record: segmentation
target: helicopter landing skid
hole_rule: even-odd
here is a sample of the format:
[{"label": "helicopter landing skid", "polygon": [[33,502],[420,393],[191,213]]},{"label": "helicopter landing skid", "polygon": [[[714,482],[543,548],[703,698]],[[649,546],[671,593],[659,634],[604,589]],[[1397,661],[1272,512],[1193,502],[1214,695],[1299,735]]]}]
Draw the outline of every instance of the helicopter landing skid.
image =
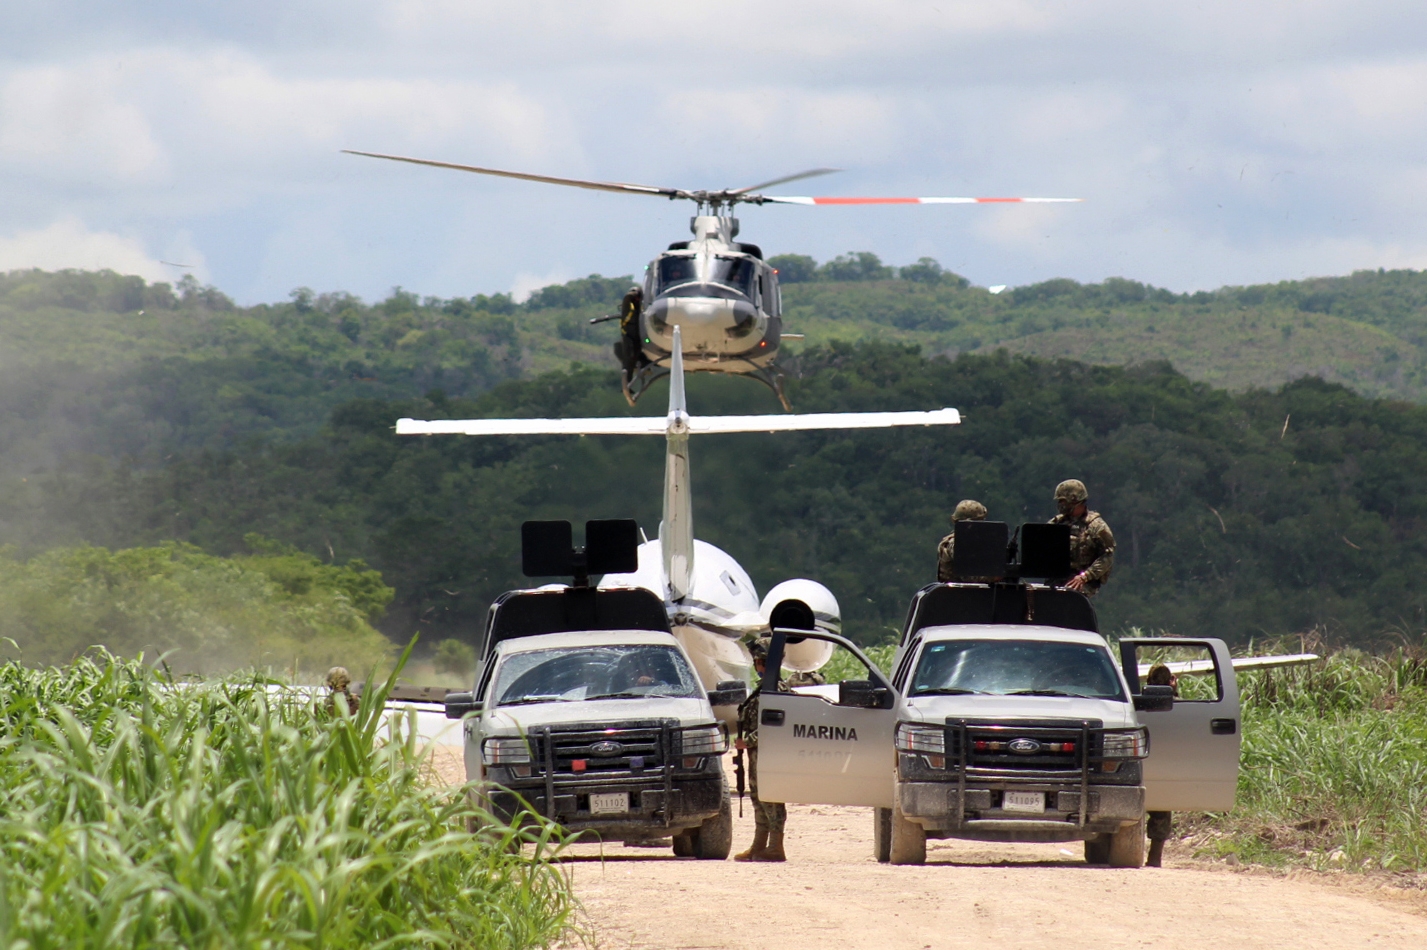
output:
[{"label": "helicopter landing skid", "polygon": [[[669,367],[661,362],[651,362],[642,366],[635,371],[632,379],[626,372],[621,374],[623,394],[631,407],[635,406],[638,401],[656,381],[671,374]],[[768,386],[777,397],[785,411],[791,412],[791,406],[785,395],[783,388],[784,375],[772,366],[764,366],[739,374],[756,379]]]}]

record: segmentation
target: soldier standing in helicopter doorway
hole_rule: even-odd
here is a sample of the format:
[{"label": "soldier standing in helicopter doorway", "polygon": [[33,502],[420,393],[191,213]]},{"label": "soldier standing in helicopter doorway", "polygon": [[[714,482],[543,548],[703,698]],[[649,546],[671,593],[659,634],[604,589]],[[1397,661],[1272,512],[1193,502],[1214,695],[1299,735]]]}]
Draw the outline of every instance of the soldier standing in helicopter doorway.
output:
[{"label": "soldier standing in helicopter doorway", "polygon": [[626,386],[633,381],[635,373],[649,361],[643,355],[640,320],[642,312],[643,290],[636,284],[630,288],[622,299],[619,312],[621,336],[618,354],[622,362]]}]

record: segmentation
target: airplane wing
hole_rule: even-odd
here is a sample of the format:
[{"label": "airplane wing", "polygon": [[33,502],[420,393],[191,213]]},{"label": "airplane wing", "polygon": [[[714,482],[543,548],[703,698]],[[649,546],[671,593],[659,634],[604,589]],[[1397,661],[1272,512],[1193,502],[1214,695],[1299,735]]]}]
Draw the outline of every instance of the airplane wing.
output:
[{"label": "airplane wing", "polygon": [[419,420],[404,418],[397,420],[396,435],[425,435],[458,434],[475,436],[484,435],[665,435],[668,423],[663,416],[644,417],[571,418],[565,419],[513,419]]},{"label": "airplane wing", "polygon": [[[443,434],[488,435],[665,435],[669,430],[669,417],[643,416],[597,418],[433,420],[398,419],[396,426],[397,435],[438,435]],[[735,416],[691,416],[686,419],[690,434],[874,428],[960,424],[959,410],[946,408],[931,411],[843,413],[778,414]]]},{"label": "airplane wing", "polygon": [[[1245,657],[1232,658],[1235,671],[1274,668],[1309,663],[1321,659],[1320,655],[1309,653],[1300,654]],[[1214,666],[1212,659],[1183,661],[1165,663],[1171,672],[1177,675],[1189,675],[1213,672]],[[1138,669],[1139,677],[1146,677],[1153,663],[1140,663]]]},{"label": "airplane wing", "polygon": [[737,416],[694,416],[689,418],[689,432],[697,433],[766,432],[835,429],[878,428],[905,426],[953,425],[961,423],[958,410],[950,408],[931,411],[780,414]]}]

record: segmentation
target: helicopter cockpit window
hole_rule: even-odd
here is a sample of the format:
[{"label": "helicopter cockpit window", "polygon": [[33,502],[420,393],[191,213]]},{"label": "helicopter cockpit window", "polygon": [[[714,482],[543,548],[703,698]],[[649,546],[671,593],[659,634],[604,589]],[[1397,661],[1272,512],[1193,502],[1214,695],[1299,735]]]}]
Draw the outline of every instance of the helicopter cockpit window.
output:
[{"label": "helicopter cockpit window", "polygon": [[658,279],[659,293],[669,287],[697,280],[697,259],[693,257],[664,257],[658,261]]},{"label": "helicopter cockpit window", "polygon": [[757,270],[752,260],[744,258],[714,257],[710,278],[713,282],[720,283],[733,288],[751,299],[753,295],[753,284]]}]

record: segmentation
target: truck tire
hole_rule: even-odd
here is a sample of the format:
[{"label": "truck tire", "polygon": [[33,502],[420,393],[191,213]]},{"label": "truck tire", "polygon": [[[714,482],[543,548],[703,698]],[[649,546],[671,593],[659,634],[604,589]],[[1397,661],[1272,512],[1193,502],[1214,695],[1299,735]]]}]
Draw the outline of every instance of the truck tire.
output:
[{"label": "truck tire", "polygon": [[1084,852],[1086,864],[1094,865],[1105,865],[1109,863],[1111,836],[1102,834],[1093,837],[1084,841]]},{"label": "truck tire", "polygon": [[1136,868],[1143,866],[1145,854],[1145,820],[1142,816],[1139,821],[1124,826],[1111,836],[1108,854],[1108,862],[1111,867]]},{"label": "truck tire", "polygon": [[873,839],[875,859],[880,863],[888,863],[890,858],[891,819],[892,811],[887,808],[874,808],[873,812],[874,822],[874,830]]},{"label": "truck tire", "polygon": [[705,821],[698,829],[689,833],[693,845],[692,853],[695,858],[709,860],[726,860],[731,851],[733,842],[733,816],[726,788],[725,790],[718,815]]},{"label": "truck tire", "polygon": [[691,831],[676,835],[672,838],[672,846],[673,854],[677,857],[693,857],[695,853],[694,835],[697,831]]},{"label": "truck tire", "polygon": [[926,835],[923,827],[904,818],[898,801],[891,811],[889,823],[889,862],[894,865],[920,865],[926,862]]}]

